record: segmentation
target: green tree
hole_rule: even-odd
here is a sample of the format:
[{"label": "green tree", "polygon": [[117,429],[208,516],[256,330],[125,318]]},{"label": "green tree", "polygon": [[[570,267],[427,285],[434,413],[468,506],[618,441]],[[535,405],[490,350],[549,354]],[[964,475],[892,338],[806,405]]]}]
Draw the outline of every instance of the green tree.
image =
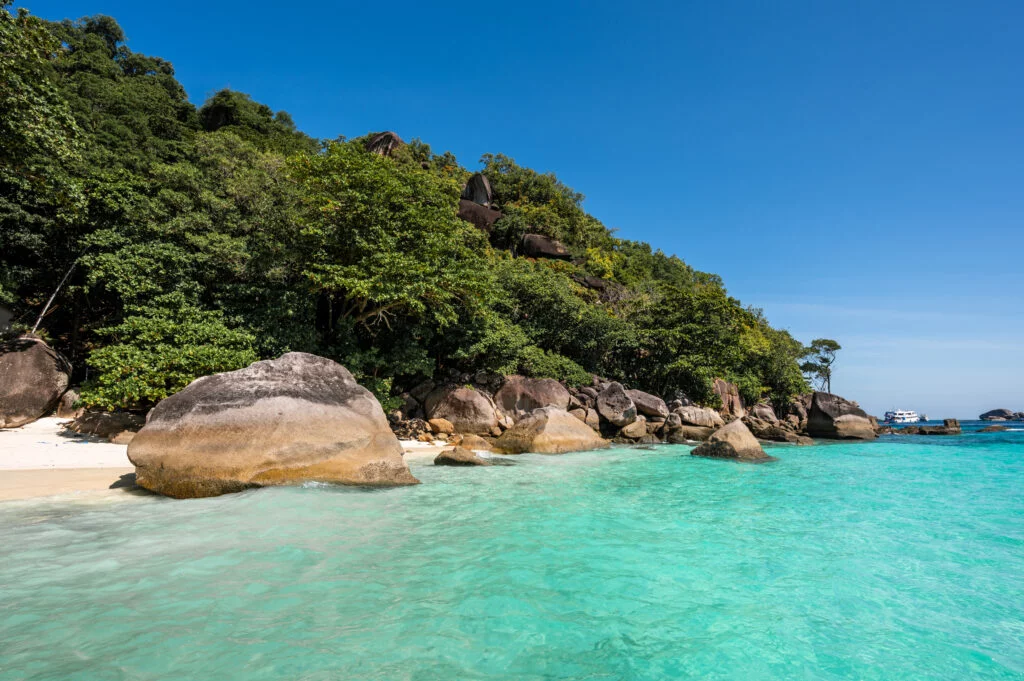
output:
[{"label": "green tree", "polygon": [[803,361],[800,366],[801,370],[813,381],[817,382],[819,389],[831,393],[831,387],[832,367],[836,360],[836,354],[841,348],[839,343],[831,339],[820,338],[814,340],[806,349],[802,357]]}]

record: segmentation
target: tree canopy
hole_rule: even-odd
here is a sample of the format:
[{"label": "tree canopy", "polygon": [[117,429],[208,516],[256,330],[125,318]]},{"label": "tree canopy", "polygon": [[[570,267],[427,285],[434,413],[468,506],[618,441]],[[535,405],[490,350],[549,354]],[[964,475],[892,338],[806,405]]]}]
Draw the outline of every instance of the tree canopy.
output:
[{"label": "tree canopy", "polygon": [[[316,140],[298,131],[291,117],[238,92],[222,89],[197,108],[189,101],[168,60],[130,51],[117,21],[105,15],[58,23],[39,20],[5,2],[0,14],[0,301],[9,305],[20,329],[28,328],[57,290],[40,330],[73,360],[85,403],[112,409],[146,409],[200,375],[232,369],[294,349],[338,359],[383,398],[445,370],[514,372],[584,384],[595,373],[665,395],[678,392],[709,402],[715,377],[736,382],[746,400],[784,399],[808,388],[800,367],[804,346],[729,295],[720,279],[640,242],[621,239],[584,209],[584,197],[550,173],[538,173],[501,154],[484,154],[479,169],[489,178],[501,217],[489,234],[458,217],[460,190],[471,173],[449,152],[437,153],[417,138],[382,156],[365,149],[365,137]],[[522,258],[521,239],[527,232],[557,239],[571,252],[571,261]]]}]

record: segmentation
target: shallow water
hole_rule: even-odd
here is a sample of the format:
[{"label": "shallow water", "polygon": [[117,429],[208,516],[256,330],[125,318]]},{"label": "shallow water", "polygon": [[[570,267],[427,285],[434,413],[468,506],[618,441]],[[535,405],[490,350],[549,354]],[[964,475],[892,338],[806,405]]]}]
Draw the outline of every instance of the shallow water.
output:
[{"label": "shallow water", "polygon": [[1024,431],[953,438],[886,438],[876,443],[774,448],[781,462],[757,466],[693,458],[680,446],[516,458],[516,466],[478,469],[417,467],[421,486],[383,491],[325,488],[278,488],[189,502],[134,495],[94,502],[10,502],[0,505],[0,679],[290,679],[934,679],[1024,679]]}]

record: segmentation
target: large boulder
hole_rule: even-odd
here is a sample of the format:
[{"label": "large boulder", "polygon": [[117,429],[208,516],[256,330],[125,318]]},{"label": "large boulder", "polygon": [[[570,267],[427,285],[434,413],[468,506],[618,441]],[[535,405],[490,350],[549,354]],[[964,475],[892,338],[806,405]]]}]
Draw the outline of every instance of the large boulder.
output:
[{"label": "large boulder", "polygon": [[678,415],[683,425],[687,425],[713,429],[720,427],[725,423],[721,415],[713,409],[701,407],[694,405],[689,405],[676,408],[672,413]]},{"label": "large boulder", "polygon": [[403,141],[396,133],[389,131],[372,134],[365,143],[365,147],[367,151],[383,156],[390,156],[394,150],[404,145]]},{"label": "large boulder", "polygon": [[494,394],[494,400],[499,409],[515,421],[536,409],[550,406],[567,410],[572,396],[565,387],[556,380],[548,378],[540,379],[513,375],[507,377],[501,388]]},{"label": "large boulder", "polygon": [[481,230],[487,233],[491,232],[496,221],[504,215],[501,212],[479,204],[469,200],[461,199],[459,203],[458,217],[472,224]]},{"label": "large boulder", "polygon": [[610,444],[579,419],[565,411],[554,407],[546,407],[532,412],[502,434],[495,443],[495,449],[510,454],[516,454],[529,452],[551,454],[607,448]]},{"label": "large boulder", "polygon": [[493,201],[493,191],[487,177],[479,172],[470,177],[461,195],[461,199],[470,201],[483,206],[490,206]]},{"label": "large boulder", "polygon": [[72,367],[65,358],[39,338],[27,335],[0,344],[0,428],[15,428],[32,422],[50,413],[57,405],[68,386]]},{"label": "large boulder", "polygon": [[570,260],[572,256],[562,243],[552,238],[537,234],[525,234],[522,239],[522,254],[527,257],[553,259]]},{"label": "large boulder", "polygon": [[736,385],[720,378],[714,380],[713,389],[714,393],[720,398],[721,402],[720,412],[727,420],[743,418],[746,414],[745,405]]},{"label": "large boulder", "polygon": [[417,483],[403,458],[401,445],[390,429],[382,408],[372,393],[357,383],[349,371],[333,361],[305,353],[288,353],[277,359],[257,362],[240,370],[199,378],[177,393],[159,403],[150,413],[147,422],[128,447],[128,457],[136,467],[136,483],[150,490],[177,498],[208,497],[255,487],[314,481],[356,485],[385,486]]},{"label": "large boulder", "polygon": [[78,390],[70,389],[63,394],[58,403],[55,414],[58,418],[77,419],[85,413],[85,408],[75,404],[81,399]]},{"label": "large boulder", "polygon": [[834,394],[815,391],[808,414],[807,431],[809,435],[816,438],[837,439],[874,439],[876,435],[874,428],[868,415],[854,403]]},{"label": "large boulder", "polygon": [[664,434],[667,442],[676,444],[680,444],[692,441],[706,441],[714,431],[712,427],[707,427],[694,425],[684,422],[677,410],[670,414],[664,425]]},{"label": "large boulder", "polygon": [[644,437],[648,435],[647,422],[645,417],[641,415],[634,421],[621,429],[620,436],[626,438],[636,440]]},{"label": "large boulder", "polygon": [[424,408],[428,419],[445,419],[450,422],[458,433],[491,434],[498,426],[498,417],[493,402],[485,393],[466,387],[442,386],[431,392],[424,401]]},{"label": "large boulder", "polygon": [[436,456],[433,463],[438,466],[488,466],[492,464],[489,461],[481,457],[472,450],[461,446],[458,446],[450,450],[444,450]]},{"label": "large boulder", "polygon": [[635,421],[637,416],[637,408],[620,383],[612,382],[599,393],[597,399],[597,410],[603,418],[614,426],[623,427]]},{"label": "large boulder", "polygon": [[761,446],[742,420],[736,419],[714,432],[707,441],[699,445],[690,453],[694,456],[733,459],[746,462],[754,462],[758,463],[777,460],[764,452]]},{"label": "large boulder", "polygon": [[808,445],[813,444],[813,439],[800,435],[793,430],[786,427],[785,422],[764,420],[749,415],[742,420],[757,439],[778,442],[786,442],[801,445]]},{"label": "large boulder", "polygon": [[778,418],[772,406],[769,404],[763,402],[754,406],[750,411],[750,415],[756,418],[774,423],[778,421]]},{"label": "large boulder", "polygon": [[1015,414],[1012,410],[1003,408],[1005,409],[995,409],[984,413],[979,416],[979,420],[994,421],[1011,420],[1015,418]]},{"label": "large boulder", "polygon": [[664,400],[654,395],[639,390],[631,389],[625,391],[635,405],[639,413],[645,416],[652,417],[667,418],[669,411],[668,407]]}]

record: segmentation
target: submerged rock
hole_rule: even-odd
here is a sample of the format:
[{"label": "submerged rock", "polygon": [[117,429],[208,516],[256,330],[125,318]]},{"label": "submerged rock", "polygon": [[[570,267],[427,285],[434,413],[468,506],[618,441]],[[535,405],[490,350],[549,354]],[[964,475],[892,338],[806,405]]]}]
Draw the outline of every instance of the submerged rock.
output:
[{"label": "submerged rock", "polygon": [[531,452],[553,454],[606,448],[610,445],[591,428],[574,416],[563,410],[553,407],[546,407],[530,413],[501,435],[495,443],[495,448],[502,452],[515,454]]},{"label": "submerged rock", "polygon": [[33,336],[26,335],[0,344],[0,428],[15,428],[32,422],[51,413],[68,387],[71,370],[70,363],[41,339]]},{"label": "submerged rock", "polygon": [[828,439],[874,439],[876,435],[874,428],[867,414],[855,404],[837,395],[815,391],[808,414],[807,429],[809,436]]},{"label": "submerged rock", "polygon": [[982,428],[977,432],[981,433],[1004,432],[1010,429],[1006,426],[1000,425],[993,425]]},{"label": "submerged rock", "polygon": [[402,456],[402,448],[389,426],[380,404],[368,390],[358,384],[348,370],[333,361],[305,353],[288,353],[277,359],[257,362],[244,369],[200,378],[154,407],[145,425],[128,447],[128,457],[135,466],[138,484],[153,491],[177,498],[208,497],[255,487],[313,481],[357,485],[383,486],[417,484]]},{"label": "submerged rock", "polygon": [[571,396],[567,389],[558,381],[548,378],[540,379],[513,375],[507,377],[499,390],[495,393],[494,400],[503,413],[510,416],[516,421],[533,410],[550,406],[566,410],[569,406]]},{"label": "submerged rock", "polygon": [[699,445],[692,451],[691,455],[704,457],[733,459],[741,461],[759,463],[777,460],[766,454],[759,443],[741,419],[737,419],[724,426],[713,433],[706,442]]}]

